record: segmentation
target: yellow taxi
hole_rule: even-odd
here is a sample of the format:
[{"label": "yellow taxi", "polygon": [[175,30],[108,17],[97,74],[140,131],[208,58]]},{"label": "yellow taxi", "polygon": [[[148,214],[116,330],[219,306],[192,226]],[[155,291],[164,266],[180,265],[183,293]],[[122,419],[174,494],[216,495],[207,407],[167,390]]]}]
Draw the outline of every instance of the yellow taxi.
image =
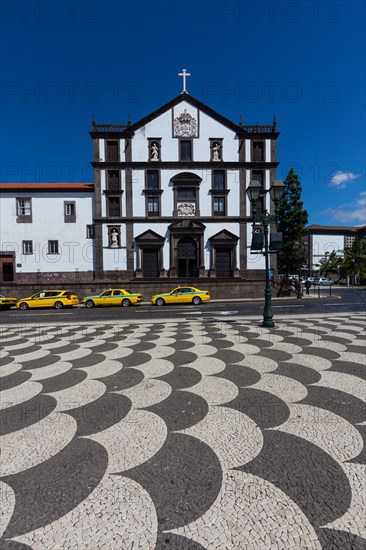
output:
[{"label": "yellow taxi", "polygon": [[15,297],[6,297],[0,294],[0,309],[9,309],[13,306],[16,306],[17,300]]},{"label": "yellow taxi", "polygon": [[197,305],[210,300],[210,296],[209,291],[205,290],[201,290],[194,287],[186,286],[177,287],[167,293],[154,294],[151,299],[153,305],[161,306],[165,304],[176,304],[191,303]]},{"label": "yellow taxi", "polygon": [[114,306],[112,305],[127,307],[143,301],[144,297],[141,293],[132,293],[125,289],[112,289],[114,288],[103,291],[101,294],[92,296],[85,297],[80,301],[88,308],[92,308],[96,306]]},{"label": "yellow taxi", "polygon": [[43,290],[45,291],[38,292],[29,297],[20,299],[16,304],[17,308],[23,311],[32,308],[53,307],[56,309],[61,309],[64,307],[69,307],[79,304],[78,296],[73,292],[66,290]]}]

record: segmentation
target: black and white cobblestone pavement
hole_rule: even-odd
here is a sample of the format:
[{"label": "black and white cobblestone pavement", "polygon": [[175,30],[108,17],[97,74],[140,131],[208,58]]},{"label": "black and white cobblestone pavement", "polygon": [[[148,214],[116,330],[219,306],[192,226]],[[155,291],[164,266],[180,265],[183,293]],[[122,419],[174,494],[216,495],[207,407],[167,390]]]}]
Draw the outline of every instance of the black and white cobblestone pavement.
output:
[{"label": "black and white cobblestone pavement", "polygon": [[322,318],[291,318],[270,330],[259,327],[256,321],[241,319],[218,321],[214,319],[110,324],[69,325],[1,326],[1,407],[0,548],[8,550],[213,549],[261,550],[266,549],[366,549],[365,509],[365,458],[366,414],[364,317],[353,313]]}]

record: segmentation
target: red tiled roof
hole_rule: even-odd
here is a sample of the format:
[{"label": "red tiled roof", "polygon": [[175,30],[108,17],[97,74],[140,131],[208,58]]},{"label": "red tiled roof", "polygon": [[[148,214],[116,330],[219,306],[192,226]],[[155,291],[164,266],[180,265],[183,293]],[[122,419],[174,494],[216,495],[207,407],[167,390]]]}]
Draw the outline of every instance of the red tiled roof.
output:
[{"label": "red tiled roof", "polygon": [[0,183],[0,191],[22,190],[25,191],[58,191],[56,190],[63,191],[63,190],[70,191],[88,191],[92,192],[94,188],[94,183]]}]

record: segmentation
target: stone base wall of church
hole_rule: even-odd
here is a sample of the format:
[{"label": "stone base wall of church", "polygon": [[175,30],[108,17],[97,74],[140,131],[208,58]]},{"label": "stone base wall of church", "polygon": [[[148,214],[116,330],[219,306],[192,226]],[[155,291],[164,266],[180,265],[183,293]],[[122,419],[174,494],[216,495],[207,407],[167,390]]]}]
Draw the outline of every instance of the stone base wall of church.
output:
[{"label": "stone base wall of church", "polygon": [[179,278],[168,278],[149,280],[132,277],[126,278],[120,273],[105,274],[104,278],[93,278],[93,272],[64,273],[56,274],[43,273],[29,274],[17,274],[17,282],[0,283],[1,293],[5,295],[13,295],[18,298],[30,295],[42,289],[69,289],[77,293],[79,297],[99,293],[107,288],[126,288],[132,292],[142,292],[146,301],[150,301],[151,296],[158,292],[166,292],[179,285],[187,285],[210,291],[211,299],[233,299],[263,297],[264,293],[264,272],[257,272],[252,273],[248,271],[245,276],[225,279],[207,277],[183,279]]}]

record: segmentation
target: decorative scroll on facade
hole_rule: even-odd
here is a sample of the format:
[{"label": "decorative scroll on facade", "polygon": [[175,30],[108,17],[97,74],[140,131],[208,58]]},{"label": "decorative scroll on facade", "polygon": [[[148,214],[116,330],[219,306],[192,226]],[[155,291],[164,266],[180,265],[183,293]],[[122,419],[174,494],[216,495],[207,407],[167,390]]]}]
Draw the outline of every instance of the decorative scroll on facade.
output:
[{"label": "decorative scroll on facade", "polygon": [[174,119],[174,137],[197,137],[197,122],[195,118],[184,110],[184,112]]}]

